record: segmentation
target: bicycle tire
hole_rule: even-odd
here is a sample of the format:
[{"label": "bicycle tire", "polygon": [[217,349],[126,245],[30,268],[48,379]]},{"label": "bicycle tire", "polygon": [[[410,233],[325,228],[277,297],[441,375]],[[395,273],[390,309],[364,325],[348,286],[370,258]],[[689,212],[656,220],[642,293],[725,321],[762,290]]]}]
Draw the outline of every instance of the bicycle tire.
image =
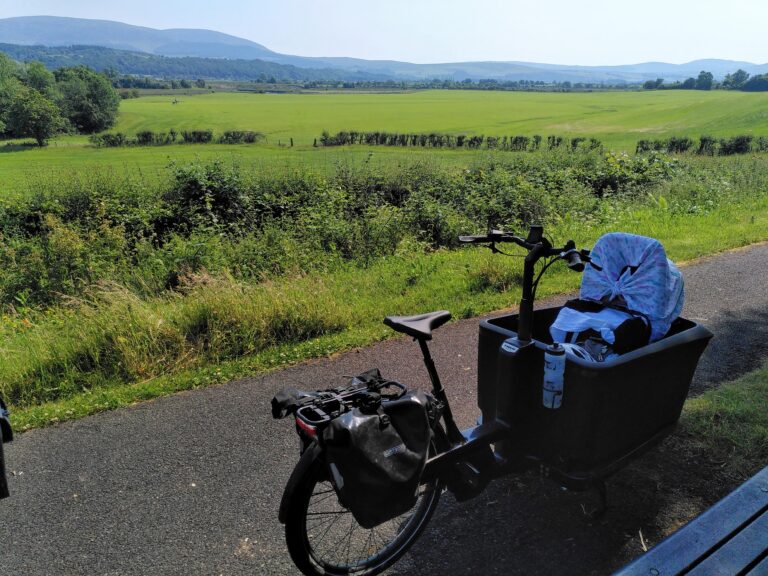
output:
[{"label": "bicycle tire", "polygon": [[[320,455],[309,468],[290,501],[285,520],[286,543],[293,562],[305,576],[339,576],[343,575],[372,576],[381,572],[398,560],[416,540],[429,521],[439,501],[441,488],[437,479],[419,486],[420,496],[415,505],[407,513],[369,530],[363,528],[356,523],[350,512],[339,504],[334,490],[327,477],[326,466]],[[334,560],[320,553],[320,543],[337,523],[340,533],[348,540],[341,544],[347,548],[343,559]],[[352,546],[351,542],[356,530],[361,533],[356,537],[357,543],[364,542],[362,550],[384,544],[367,556],[350,556]],[[337,511],[310,512],[313,496],[319,496],[325,499],[314,502],[318,505],[324,503],[326,507],[337,507]],[[398,528],[391,541],[375,533],[384,525]],[[308,516],[328,515],[330,519],[323,518],[308,527]]]}]

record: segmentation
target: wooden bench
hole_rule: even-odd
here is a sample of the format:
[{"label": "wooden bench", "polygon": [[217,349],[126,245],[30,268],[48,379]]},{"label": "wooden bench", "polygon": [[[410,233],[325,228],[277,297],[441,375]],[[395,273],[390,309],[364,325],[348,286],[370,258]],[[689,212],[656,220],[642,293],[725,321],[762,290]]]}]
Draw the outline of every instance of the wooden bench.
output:
[{"label": "wooden bench", "polygon": [[756,475],[702,514],[655,546],[645,554],[615,573],[614,576],[672,576],[677,575],[700,576],[768,576],[768,466]]}]

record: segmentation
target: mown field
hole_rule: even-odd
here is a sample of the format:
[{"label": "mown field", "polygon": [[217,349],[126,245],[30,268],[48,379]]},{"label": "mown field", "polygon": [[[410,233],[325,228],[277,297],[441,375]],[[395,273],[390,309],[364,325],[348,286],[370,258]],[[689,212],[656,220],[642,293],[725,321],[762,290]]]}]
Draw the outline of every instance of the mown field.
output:
[{"label": "mown field", "polygon": [[[717,91],[696,91],[585,93],[538,93],[459,91],[426,91],[398,94],[254,94],[220,93],[180,97],[180,104],[171,103],[176,96],[151,96],[122,102],[119,123],[114,129],[131,135],[141,130],[165,131],[171,129],[210,129],[219,132],[229,129],[257,130],[267,135],[267,144],[240,146],[201,145],[154,148],[98,149],[88,147],[86,137],[62,137],[44,149],[0,148],[0,194],[17,196],[26,192],[31,177],[42,173],[54,176],[72,170],[91,170],[105,167],[123,173],[153,176],[166,167],[171,159],[206,159],[221,156],[259,167],[278,164],[307,164],[317,169],[333,168],[339,161],[365,160],[370,152],[357,146],[354,150],[325,150],[311,147],[323,130],[384,130],[392,132],[435,132],[497,135],[550,135],[597,137],[608,149],[633,152],[638,139],[671,136],[731,136],[737,134],[768,135],[768,94]],[[373,151],[377,160],[397,163],[425,151],[378,148]],[[442,161],[458,164],[467,162],[465,151],[450,151],[440,155]],[[285,147],[294,139],[293,150]]]},{"label": "mown field", "polygon": [[648,92],[542,93],[462,91],[423,91],[401,94],[374,94],[284,95],[223,93],[184,98],[180,104],[172,105],[167,97],[141,98],[124,102],[117,130],[130,133],[142,130],[166,130],[172,128],[254,129],[268,134],[271,143],[286,142],[292,137],[297,145],[309,145],[324,130],[383,130],[391,132],[438,132],[501,135],[559,134],[600,138],[610,147],[632,150],[637,139],[648,136],[679,134],[698,136],[704,132],[717,136],[738,133],[768,133],[768,95],[719,91],[706,92],[688,91]]}]

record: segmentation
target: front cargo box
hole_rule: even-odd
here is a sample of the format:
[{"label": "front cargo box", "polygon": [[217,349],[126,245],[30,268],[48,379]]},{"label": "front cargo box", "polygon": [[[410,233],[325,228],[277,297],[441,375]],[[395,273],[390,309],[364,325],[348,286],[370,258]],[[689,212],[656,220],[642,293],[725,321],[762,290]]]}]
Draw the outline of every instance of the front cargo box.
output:
[{"label": "front cargo box", "polygon": [[677,319],[664,339],[606,362],[592,363],[568,357],[565,370],[562,406],[553,410],[542,406],[544,350],[551,340],[548,329],[561,308],[547,308],[535,311],[533,319],[533,344],[518,350],[500,348],[505,339],[516,337],[518,315],[507,315],[480,322],[478,369],[478,403],[485,422],[499,418],[512,426],[512,440],[497,448],[501,452],[514,453],[542,463],[570,478],[587,480],[606,476],[624,459],[661,439],[672,429],[679,418],[698,361],[712,335],[706,328],[683,318]]}]

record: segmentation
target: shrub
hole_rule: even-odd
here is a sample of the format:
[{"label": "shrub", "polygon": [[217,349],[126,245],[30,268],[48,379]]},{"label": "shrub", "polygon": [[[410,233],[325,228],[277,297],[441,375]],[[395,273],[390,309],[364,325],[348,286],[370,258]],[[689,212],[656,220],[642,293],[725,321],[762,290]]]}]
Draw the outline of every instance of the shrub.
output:
[{"label": "shrub", "polygon": [[155,136],[154,132],[150,131],[141,131],[136,133],[136,143],[141,146],[149,146],[155,144]]},{"label": "shrub", "polygon": [[670,153],[684,153],[691,149],[694,144],[693,140],[687,137],[671,137],[667,142],[666,150]]},{"label": "shrub", "polygon": [[250,131],[241,131],[232,130],[226,131],[218,138],[219,143],[226,144],[235,144],[248,143],[250,144],[255,143],[264,139],[264,135],[262,133]]},{"label": "shrub", "polygon": [[172,230],[180,229],[188,232],[197,227],[233,224],[244,219],[247,202],[243,189],[240,173],[236,166],[226,166],[218,160],[206,165],[194,164],[173,167],[173,180],[169,189],[164,193],[163,198],[170,212],[170,219],[162,224]]},{"label": "shrub", "polygon": [[741,135],[726,139],[721,139],[719,143],[719,153],[722,155],[745,154],[751,152],[751,145],[753,138],[751,135]]},{"label": "shrub", "polygon": [[698,149],[696,154],[703,155],[712,156],[717,153],[717,141],[713,137],[707,136],[701,136]]},{"label": "shrub", "polygon": [[130,142],[126,135],[118,132],[119,133],[111,133],[95,134],[89,137],[89,141],[94,145],[98,147],[118,147],[127,146]]},{"label": "shrub", "polygon": [[212,130],[198,130],[186,131],[186,130],[181,132],[182,138],[184,143],[207,143],[211,142],[213,138],[213,134]]}]

